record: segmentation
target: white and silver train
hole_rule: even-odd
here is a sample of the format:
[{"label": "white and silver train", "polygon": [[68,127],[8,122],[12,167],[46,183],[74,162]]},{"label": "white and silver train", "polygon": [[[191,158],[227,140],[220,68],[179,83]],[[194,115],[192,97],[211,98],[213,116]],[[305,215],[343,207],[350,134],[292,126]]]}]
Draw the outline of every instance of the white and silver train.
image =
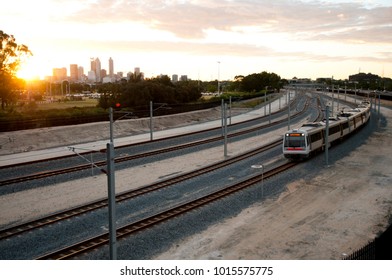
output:
[{"label": "white and silver train", "polygon": [[[304,124],[301,128],[287,131],[284,135],[283,140],[283,153],[286,158],[295,160],[308,158],[314,153],[324,149],[326,140],[325,136],[326,134],[326,120],[318,122]],[[329,118],[329,124],[328,143],[330,144],[342,139],[355,131],[366,123],[370,117],[370,103],[367,101],[363,101],[357,108],[342,112],[335,117]]]}]

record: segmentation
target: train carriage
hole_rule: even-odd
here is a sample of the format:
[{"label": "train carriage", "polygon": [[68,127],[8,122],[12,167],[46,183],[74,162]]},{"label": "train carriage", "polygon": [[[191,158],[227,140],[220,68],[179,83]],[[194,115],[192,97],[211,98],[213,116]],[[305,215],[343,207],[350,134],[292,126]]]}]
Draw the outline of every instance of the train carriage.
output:
[{"label": "train carriage", "polygon": [[[326,141],[326,119],[320,122],[310,123],[305,124],[300,128],[287,131],[283,137],[283,153],[286,158],[293,159],[299,159],[308,158],[313,153],[324,149]],[[336,117],[329,118],[329,128],[328,139],[329,145],[342,139],[366,123],[370,117],[370,104],[367,102],[363,102],[356,108],[341,113]]]}]

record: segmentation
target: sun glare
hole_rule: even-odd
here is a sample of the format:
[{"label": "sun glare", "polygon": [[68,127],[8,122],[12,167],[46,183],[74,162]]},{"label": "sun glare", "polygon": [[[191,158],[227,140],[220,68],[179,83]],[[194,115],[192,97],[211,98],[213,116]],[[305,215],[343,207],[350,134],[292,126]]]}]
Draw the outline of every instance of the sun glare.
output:
[{"label": "sun glare", "polygon": [[47,66],[37,62],[30,58],[27,62],[23,63],[22,64],[16,74],[17,77],[26,80],[37,80],[42,79],[47,75],[50,73],[47,73],[48,69]]}]

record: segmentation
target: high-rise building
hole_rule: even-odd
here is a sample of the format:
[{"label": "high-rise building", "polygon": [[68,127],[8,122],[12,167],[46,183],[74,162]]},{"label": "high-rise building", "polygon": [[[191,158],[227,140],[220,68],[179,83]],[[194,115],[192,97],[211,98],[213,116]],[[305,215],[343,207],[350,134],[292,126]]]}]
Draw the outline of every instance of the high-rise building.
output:
[{"label": "high-rise building", "polygon": [[90,82],[94,82],[95,84],[96,80],[96,75],[95,71],[92,70],[88,72],[88,81]]},{"label": "high-rise building", "polygon": [[109,61],[109,76],[112,77],[114,76],[114,69],[113,60],[110,56]]},{"label": "high-rise building", "polygon": [[102,79],[107,76],[107,72],[106,69],[101,69],[100,74],[101,79]]},{"label": "high-rise building", "polygon": [[76,64],[70,64],[70,77],[71,81],[77,81],[78,79],[78,65]]},{"label": "high-rise building", "polygon": [[[90,58],[91,71],[93,71],[95,72],[95,76],[96,78],[95,82],[101,82],[101,64],[99,58],[92,58],[94,57]],[[91,76],[89,72],[89,81]]]},{"label": "high-rise building", "polygon": [[173,74],[172,77],[172,82],[174,83],[178,82],[178,75],[177,74]]},{"label": "high-rise building", "polygon": [[101,70],[101,64],[99,58],[96,58],[95,61],[96,71],[95,69],[96,76],[96,80],[97,82],[101,82],[102,81]]},{"label": "high-rise building", "polygon": [[140,68],[139,67],[135,67],[134,70],[134,75],[136,76],[140,75]]},{"label": "high-rise building", "polygon": [[79,81],[83,81],[84,77],[83,78],[84,74],[84,68],[81,66],[79,66],[78,69],[78,79]]},{"label": "high-rise building", "polygon": [[63,67],[64,68],[53,68],[52,72],[53,74],[53,81],[61,81],[65,79],[67,79],[67,68]]},{"label": "high-rise building", "polygon": [[96,71],[96,67],[95,58],[91,57],[90,60],[90,71],[94,71],[95,72]]}]

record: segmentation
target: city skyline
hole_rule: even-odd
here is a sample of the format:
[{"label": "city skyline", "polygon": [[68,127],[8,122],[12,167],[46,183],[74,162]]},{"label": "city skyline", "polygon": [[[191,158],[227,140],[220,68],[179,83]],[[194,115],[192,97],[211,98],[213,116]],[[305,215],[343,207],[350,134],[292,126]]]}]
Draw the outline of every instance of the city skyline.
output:
[{"label": "city skyline", "polygon": [[[114,69],[114,60],[109,56],[108,62],[108,66],[107,70],[101,63],[101,60],[97,57],[90,57],[90,68],[85,71],[84,67],[74,63],[69,64],[69,68],[64,66],[65,67],[57,67],[52,69],[51,75],[45,76],[42,80],[48,80],[53,82],[65,80],[73,81],[88,82],[101,82],[105,83],[118,81],[122,78],[128,78],[129,74],[134,74],[139,75],[140,73],[144,79],[144,73],[140,69],[140,67],[134,67],[133,71],[130,70],[126,72],[119,71],[115,72]],[[174,74],[171,76],[178,76],[178,74]]]},{"label": "city skyline", "polygon": [[127,72],[136,67],[141,67],[147,78],[160,75],[185,74],[193,80],[233,80],[236,75],[247,75],[264,71],[273,72],[287,79],[294,77],[305,78],[332,77],[345,80],[349,75],[360,72],[371,73],[384,77],[392,77],[392,2],[387,0],[361,1],[326,0],[322,1],[310,0],[253,1],[249,0],[239,0],[145,1],[136,2],[100,0],[93,1],[59,0],[41,0],[39,5],[33,1],[22,0],[4,3],[0,13],[3,31],[15,36],[17,43],[27,45],[34,54],[23,66],[19,74],[25,78],[33,76],[50,76],[53,68],[67,66],[73,63],[89,70],[89,57],[99,57],[106,61],[110,56],[115,62],[115,72]]}]

